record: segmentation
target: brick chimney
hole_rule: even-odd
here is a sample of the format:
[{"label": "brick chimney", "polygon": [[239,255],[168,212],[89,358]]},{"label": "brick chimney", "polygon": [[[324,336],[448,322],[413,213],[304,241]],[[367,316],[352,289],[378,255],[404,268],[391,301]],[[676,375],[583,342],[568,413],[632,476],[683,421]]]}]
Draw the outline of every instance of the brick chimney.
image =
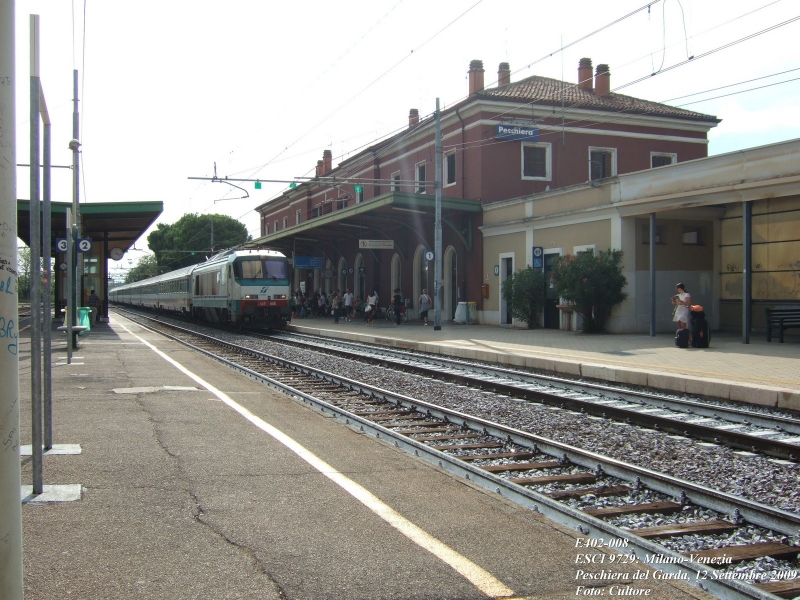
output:
[{"label": "brick chimney", "polygon": [[323,170],[322,175],[326,175],[331,172],[332,168],[332,154],[331,150],[324,150],[323,155]]},{"label": "brick chimney", "polygon": [[595,94],[602,96],[608,96],[610,93],[610,72],[607,64],[600,64],[596,66],[595,79]]},{"label": "brick chimney", "polygon": [[419,123],[419,111],[415,108],[410,109],[408,118],[409,122],[409,128],[413,127]]},{"label": "brick chimney", "polygon": [[500,62],[498,69],[498,87],[506,85],[510,83],[510,67],[508,62]]},{"label": "brick chimney", "polygon": [[315,175],[317,178],[322,176],[323,172],[323,162],[322,160],[318,160],[316,166],[316,171]]},{"label": "brick chimney", "polygon": [[484,72],[482,60],[471,60],[469,68],[469,97],[484,89]]},{"label": "brick chimney", "polygon": [[592,62],[590,58],[581,58],[579,62],[578,73],[578,88],[592,93],[593,91]]}]

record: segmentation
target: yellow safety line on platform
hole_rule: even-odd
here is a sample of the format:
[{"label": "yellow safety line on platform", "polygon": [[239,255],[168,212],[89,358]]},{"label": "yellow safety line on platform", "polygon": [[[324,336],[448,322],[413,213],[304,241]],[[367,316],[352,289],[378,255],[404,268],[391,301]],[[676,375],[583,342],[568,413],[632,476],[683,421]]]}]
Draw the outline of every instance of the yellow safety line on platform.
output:
[{"label": "yellow safety line on platform", "polygon": [[506,586],[488,572],[408,520],[360,485],[336,470],[296,441],[234,401],[228,396],[128,329],[124,324],[120,324],[122,328],[179,370],[202,386],[238,413],[292,451],[323,475],[335,483],[409,539],[447,564],[464,577],[489,598],[508,598],[514,596],[515,592]]}]

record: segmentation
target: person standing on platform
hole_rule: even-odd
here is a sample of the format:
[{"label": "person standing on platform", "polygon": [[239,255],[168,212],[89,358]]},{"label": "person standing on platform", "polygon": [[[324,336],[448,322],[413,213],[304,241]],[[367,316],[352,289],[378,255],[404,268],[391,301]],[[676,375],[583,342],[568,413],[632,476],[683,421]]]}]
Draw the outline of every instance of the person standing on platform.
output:
[{"label": "person standing on platform", "polygon": [[392,301],[394,312],[395,320],[395,324],[399,326],[401,319],[401,312],[403,301],[401,292],[399,288],[395,288]]},{"label": "person standing on platform", "polygon": [[333,323],[338,324],[341,311],[341,308],[340,308],[342,301],[340,297],[338,289],[334,291],[331,300],[331,312],[333,313],[334,319]]},{"label": "person standing on platform", "polygon": [[677,323],[679,329],[688,329],[690,317],[691,297],[689,293],[687,292],[683,283],[677,283],[676,288],[677,294],[672,297],[672,302],[675,307],[673,321]]},{"label": "person standing on platform", "polygon": [[344,297],[344,308],[346,319],[349,323],[352,319],[353,305],[354,296],[352,292],[347,288]]},{"label": "person standing on platform", "polygon": [[418,303],[420,312],[420,316],[424,321],[424,326],[428,326],[428,312],[431,306],[431,300],[427,293],[427,289],[422,289],[422,292],[418,300]]},{"label": "person standing on platform", "polygon": [[94,289],[92,289],[89,296],[88,301],[89,306],[91,309],[91,320],[94,322],[99,322],[100,318],[99,310],[100,302],[100,298],[96,293]]},{"label": "person standing on platform", "polygon": [[374,322],[378,309],[378,294],[374,288],[371,293],[367,299],[367,305],[365,309],[366,313],[366,325],[374,327]]}]

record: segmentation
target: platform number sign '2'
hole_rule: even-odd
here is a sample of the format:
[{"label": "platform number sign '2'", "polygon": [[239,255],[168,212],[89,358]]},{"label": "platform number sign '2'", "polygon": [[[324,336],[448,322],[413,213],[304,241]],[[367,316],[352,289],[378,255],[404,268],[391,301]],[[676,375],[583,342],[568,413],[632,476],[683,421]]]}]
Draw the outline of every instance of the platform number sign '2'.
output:
[{"label": "platform number sign '2'", "polygon": [[85,253],[91,252],[92,248],[92,240],[88,238],[81,238],[78,242],[78,251]]}]

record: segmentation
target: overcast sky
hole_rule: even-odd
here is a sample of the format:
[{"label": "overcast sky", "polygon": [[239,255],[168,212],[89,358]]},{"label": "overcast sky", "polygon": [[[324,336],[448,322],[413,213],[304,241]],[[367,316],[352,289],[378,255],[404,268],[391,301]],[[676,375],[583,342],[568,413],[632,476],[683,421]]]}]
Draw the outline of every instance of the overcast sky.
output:
[{"label": "overcast sky", "polygon": [[[660,70],[665,71],[618,92],[718,116],[723,122],[710,132],[710,155],[800,137],[800,80],[715,99],[708,98],[800,78],[799,65],[800,19],[706,56],[702,55],[799,16],[800,4],[795,0],[663,0],[564,50],[559,49],[647,4],[644,0],[534,2],[530,0],[363,0],[278,2],[270,0],[140,0],[134,3],[82,0],[16,0],[18,163],[28,163],[29,14],[41,16],[41,80],[53,123],[53,165],[72,164],[67,144],[72,137],[72,71],[80,70],[83,202],[163,200],[161,222],[172,223],[188,212],[225,214],[243,221],[254,238],[260,234],[256,207],[287,188],[285,184],[264,184],[260,191],[245,183],[249,198],[227,185],[187,180],[189,176],[210,177],[216,161],[218,176],[282,179],[311,175],[325,148],[332,150],[335,164],[367,144],[407,125],[409,108],[418,108],[423,118],[434,110],[436,96],[446,108],[467,94],[467,68],[472,59],[484,60],[486,87],[496,85],[497,65],[509,61],[513,82],[535,74],[576,82],[580,57],[611,65],[611,90]],[[53,177],[53,200],[71,201],[70,171],[57,169]],[[18,169],[18,198],[29,198],[27,167]],[[129,252],[119,267],[139,258],[141,253]],[[700,95],[683,96],[740,83]],[[144,238],[135,247],[147,248]]]}]

